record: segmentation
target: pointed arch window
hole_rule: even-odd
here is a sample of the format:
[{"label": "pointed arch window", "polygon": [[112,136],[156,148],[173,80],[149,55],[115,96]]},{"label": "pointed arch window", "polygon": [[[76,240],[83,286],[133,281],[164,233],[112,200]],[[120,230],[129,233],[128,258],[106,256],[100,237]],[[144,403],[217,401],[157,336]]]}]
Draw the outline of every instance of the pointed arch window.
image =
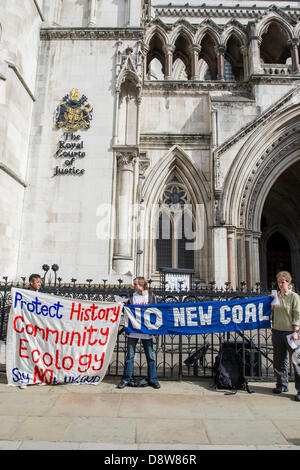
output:
[{"label": "pointed arch window", "polygon": [[266,29],[262,35],[262,40],[260,46],[260,56],[264,63],[271,64],[286,64],[287,59],[291,57],[291,52],[290,47],[288,44],[289,37],[287,33],[279,23],[275,22],[270,22]]},{"label": "pointed arch window", "polygon": [[160,209],[158,214],[156,232],[156,238],[155,242],[156,248],[156,269],[158,270],[163,267],[174,268],[183,268],[194,269],[194,252],[193,243],[195,239],[195,228],[193,219],[192,206],[188,193],[182,183],[174,176],[164,189],[160,202]]},{"label": "pointed arch window", "polygon": [[201,42],[201,51],[199,57],[200,64],[202,59],[206,66],[201,73],[201,68],[200,71],[200,76],[202,80],[217,80],[218,70],[216,51],[215,49],[217,44],[215,40],[211,36],[209,33],[206,33]]},{"label": "pointed arch window", "polygon": [[158,34],[154,34],[150,42],[149,49],[147,56],[147,78],[150,80],[163,80],[165,73],[165,55],[163,51],[163,42]]},{"label": "pointed arch window", "polygon": [[244,78],[244,63],[243,56],[241,50],[242,44],[240,40],[234,35],[236,34],[232,34],[227,42],[225,58],[225,80],[236,81],[242,81]]},{"label": "pointed arch window", "polygon": [[191,80],[191,55],[189,50],[190,46],[190,42],[186,38],[184,35],[179,35],[175,42],[175,49],[173,53],[173,68],[172,75],[173,79],[178,80]]}]

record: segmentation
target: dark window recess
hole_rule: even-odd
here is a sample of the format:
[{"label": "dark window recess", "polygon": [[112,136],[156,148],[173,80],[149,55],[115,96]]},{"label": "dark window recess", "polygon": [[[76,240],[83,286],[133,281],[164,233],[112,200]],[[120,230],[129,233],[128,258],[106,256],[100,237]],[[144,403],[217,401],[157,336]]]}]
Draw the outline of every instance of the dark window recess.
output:
[{"label": "dark window recess", "polygon": [[158,223],[157,227],[156,250],[156,268],[159,269],[162,267],[172,267],[172,238],[173,240],[172,225],[170,219],[165,215],[161,213]]},{"label": "dark window recess", "polygon": [[[194,251],[193,247],[194,235],[190,233],[185,229],[184,222],[187,222],[184,216],[182,216],[181,233],[181,237],[178,241],[178,268],[194,269]],[[189,224],[191,224],[191,220],[187,220]],[[186,234],[190,235],[190,237],[186,238]],[[190,225],[187,229],[190,230]],[[194,230],[194,227],[191,228]]]}]

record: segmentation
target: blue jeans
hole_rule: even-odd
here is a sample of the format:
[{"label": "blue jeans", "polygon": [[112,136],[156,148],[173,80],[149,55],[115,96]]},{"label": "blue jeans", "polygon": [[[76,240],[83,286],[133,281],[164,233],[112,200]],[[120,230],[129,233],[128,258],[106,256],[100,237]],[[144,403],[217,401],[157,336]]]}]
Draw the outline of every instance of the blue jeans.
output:
[{"label": "blue jeans", "polygon": [[[148,382],[153,383],[158,381],[156,366],[153,351],[153,339],[141,339],[146,357],[147,361],[148,369]],[[132,379],[133,372],[134,366],[134,360],[136,345],[139,339],[140,338],[128,337],[128,346],[127,355],[125,363],[124,373],[122,379],[123,381],[128,382]]]}]

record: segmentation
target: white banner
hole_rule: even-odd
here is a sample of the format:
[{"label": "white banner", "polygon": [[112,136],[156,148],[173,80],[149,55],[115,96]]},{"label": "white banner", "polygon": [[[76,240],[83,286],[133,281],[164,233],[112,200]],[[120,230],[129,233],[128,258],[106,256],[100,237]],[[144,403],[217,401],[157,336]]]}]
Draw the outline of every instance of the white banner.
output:
[{"label": "white banner", "polygon": [[75,384],[99,384],[104,377],[112,355],[117,336],[122,309],[122,304],[117,302],[95,302],[55,296],[28,290],[12,288],[12,305],[9,318],[6,349],[6,364],[8,384],[15,386],[45,383],[49,385],[58,383]]}]

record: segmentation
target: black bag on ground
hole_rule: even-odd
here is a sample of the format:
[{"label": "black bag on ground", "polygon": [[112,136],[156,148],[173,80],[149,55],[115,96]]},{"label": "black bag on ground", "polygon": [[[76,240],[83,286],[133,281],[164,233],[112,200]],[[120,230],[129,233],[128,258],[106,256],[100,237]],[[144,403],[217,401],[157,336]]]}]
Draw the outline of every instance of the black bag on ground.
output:
[{"label": "black bag on ground", "polygon": [[149,385],[148,380],[146,378],[142,378],[137,381],[137,386],[140,387],[145,387]]},{"label": "black bag on ground", "polygon": [[243,372],[242,361],[239,353],[235,350],[234,345],[224,342],[226,343],[221,344],[220,350],[215,362],[213,369],[214,373],[214,382],[217,388],[215,389],[230,390],[235,393],[239,390],[245,390],[249,393],[253,393],[249,389],[247,379],[243,376]]}]

